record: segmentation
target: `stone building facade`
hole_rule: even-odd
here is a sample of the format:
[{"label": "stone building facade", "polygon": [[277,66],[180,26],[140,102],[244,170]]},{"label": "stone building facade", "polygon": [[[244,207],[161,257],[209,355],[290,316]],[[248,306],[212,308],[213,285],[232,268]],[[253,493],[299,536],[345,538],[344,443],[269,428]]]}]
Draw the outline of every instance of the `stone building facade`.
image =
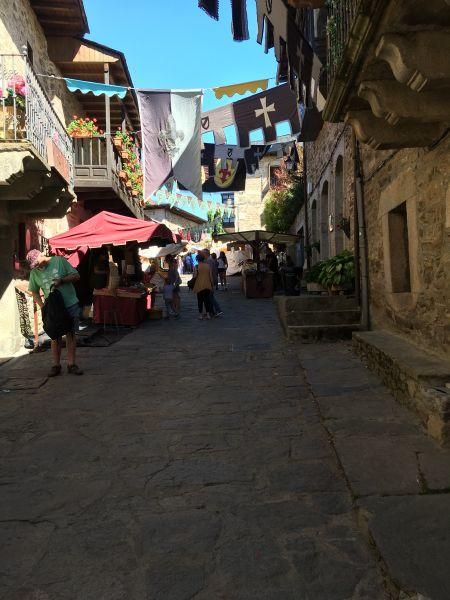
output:
[{"label": "stone building facade", "polygon": [[[425,350],[449,358],[450,353],[450,140],[448,129],[450,106],[443,90],[450,82],[449,60],[443,58],[450,48],[448,34],[443,30],[450,24],[450,12],[443,12],[440,0],[430,0],[425,8],[414,3],[399,3],[389,0],[379,3],[362,0],[345,22],[334,4],[320,9],[332,33],[323,42],[328,46],[327,91],[327,99],[323,113],[324,125],[315,142],[306,143],[309,232],[310,243],[320,242],[320,252],[313,250],[313,262],[335,254],[343,247],[352,249],[359,235],[354,226],[355,188],[355,159],[360,155],[363,214],[367,235],[370,324],[372,328],[395,333]],[[341,236],[336,227],[341,212],[350,225],[350,239]],[[302,209],[292,229],[306,231],[305,215]],[[313,22],[317,11],[299,10],[304,23]]]},{"label": "stone building facade", "polygon": [[[48,238],[68,228],[66,213],[75,196],[71,183],[56,179],[53,169],[49,168],[46,156],[37,156],[35,143],[17,143],[0,139],[0,181],[4,184],[0,200],[0,356],[9,356],[18,350],[23,342],[23,326],[17,300],[17,286],[24,274],[20,262],[27,250],[33,247],[44,248]],[[5,76],[16,74],[24,77],[32,75],[35,92],[39,95],[39,87],[46,93],[40,96],[40,101],[50,120],[59,127],[60,135],[65,135],[65,125],[72,114],[80,111],[75,96],[68,91],[64,81],[35,76],[42,73],[60,75],[56,65],[49,60],[46,34],[29,0],[13,0],[0,4],[0,53]],[[31,181],[37,172],[42,173],[41,180],[36,179],[36,184],[32,187]],[[51,179],[52,186],[43,187],[46,178]],[[43,127],[51,128],[51,123],[44,122]],[[43,196],[46,189],[50,190],[47,199]],[[32,171],[26,171],[30,163],[37,166],[31,167]],[[59,201],[61,209],[54,211]],[[55,197],[51,196],[53,184]],[[23,181],[23,191],[19,188]]]},{"label": "stone building facade", "polygon": [[373,328],[389,329],[406,336],[418,345],[450,358],[450,228],[446,218],[450,201],[450,139],[448,135],[432,148],[414,148],[388,152],[377,152],[364,147],[363,152],[365,214],[367,227],[371,316]]},{"label": "stone building facade", "polygon": [[153,220],[160,222],[167,226],[172,231],[178,234],[179,230],[185,230],[197,227],[202,223],[205,223],[203,219],[198,218],[193,215],[183,214],[175,210],[171,210],[169,205],[164,207],[160,206],[154,207],[147,207],[144,212],[146,216]]},{"label": "stone building facade", "polygon": [[259,169],[252,175],[247,174],[245,190],[234,194],[235,228],[236,231],[246,231],[262,229],[266,228],[263,215],[266,196],[270,189],[270,183],[271,169],[279,168],[280,164],[280,160],[276,155],[268,154],[260,160]]},{"label": "stone building facade", "polygon": [[[298,234],[304,245],[310,247],[312,264],[333,256],[345,249],[352,249],[354,245],[353,209],[354,205],[354,155],[352,147],[352,130],[342,124],[325,123],[316,141],[304,144],[307,168],[307,201],[299,213],[291,229],[291,233]],[[307,220],[305,213],[308,209]]]}]

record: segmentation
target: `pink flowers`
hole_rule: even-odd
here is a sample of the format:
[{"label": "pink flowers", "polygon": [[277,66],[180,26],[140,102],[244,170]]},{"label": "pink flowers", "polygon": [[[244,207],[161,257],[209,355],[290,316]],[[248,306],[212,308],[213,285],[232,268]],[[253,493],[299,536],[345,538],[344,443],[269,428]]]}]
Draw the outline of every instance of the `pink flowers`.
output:
[{"label": "pink flowers", "polygon": [[16,74],[8,81],[7,86],[7,87],[11,89],[18,95],[25,96],[26,94],[26,84],[24,79],[22,75]]}]

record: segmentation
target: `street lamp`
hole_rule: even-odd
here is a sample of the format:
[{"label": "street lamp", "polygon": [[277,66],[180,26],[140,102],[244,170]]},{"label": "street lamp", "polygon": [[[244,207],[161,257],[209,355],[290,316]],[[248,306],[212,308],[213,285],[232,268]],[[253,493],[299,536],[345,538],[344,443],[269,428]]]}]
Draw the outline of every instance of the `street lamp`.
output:
[{"label": "street lamp", "polygon": [[289,155],[285,161],[285,166],[288,172],[291,172],[294,166],[294,162],[290,156]]}]

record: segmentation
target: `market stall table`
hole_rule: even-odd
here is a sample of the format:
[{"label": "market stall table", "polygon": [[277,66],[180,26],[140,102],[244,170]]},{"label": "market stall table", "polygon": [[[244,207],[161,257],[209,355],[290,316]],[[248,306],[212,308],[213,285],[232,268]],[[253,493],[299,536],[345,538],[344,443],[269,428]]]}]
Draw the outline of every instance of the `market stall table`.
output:
[{"label": "market stall table", "polygon": [[268,244],[293,244],[299,239],[295,235],[271,232],[263,230],[254,230],[250,231],[238,232],[222,234],[215,236],[215,241],[228,242],[235,242],[249,245],[252,249],[253,253],[253,257],[256,267],[248,270],[242,269],[242,286],[244,294],[248,298],[267,298],[273,296],[274,288],[274,273],[262,269],[260,255],[262,246]]},{"label": "market stall table", "polygon": [[151,298],[145,291],[139,294],[127,292],[122,292],[120,290],[95,290],[93,301],[93,315],[95,324],[109,324],[127,326],[137,326],[145,319],[148,308],[151,308]]}]

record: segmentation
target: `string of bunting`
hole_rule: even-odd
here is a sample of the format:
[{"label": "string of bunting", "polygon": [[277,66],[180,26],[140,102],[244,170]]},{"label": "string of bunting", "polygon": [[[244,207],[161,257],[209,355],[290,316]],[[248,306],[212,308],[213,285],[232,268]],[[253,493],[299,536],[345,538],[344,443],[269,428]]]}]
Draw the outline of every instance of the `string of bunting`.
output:
[{"label": "string of bunting", "polygon": [[[142,88],[101,83],[64,77],[51,74],[38,73],[37,76],[42,77],[65,81],[69,91],[74,92],[78,91],[83,94],[92,93],[96,96],[104,94],[110,97],[116,95],[120,98],[123,99],[128,91],[138,91]],[[224,96],[242,95],[248,92],[256,93],[259,89],[265,91],[270,81],[275,81],[277,77],[270,77],[261,79],[221,86],[202,88],[202,92],[211,91],[215,93],[216,98],[220,99]],[[181,92],[186,90],[177,90]]]},{"label": "string of bunting", "polygon": [[[220,221],[223,216],[228,217],[233,216],[233,208],[210,200],[204,200],[191,196],[186,196],[176,192],[170,192],[166,189],[159,189],[154,195],[152,199],[148,201],[148,206],[154,206],[169,205],[171,209],[175,206],[181,208],[186,207],[207,212],[215,211],[213,213],[220,212],[221,217],[217,217]],[[204,228],[206,225],[202,225]]]},{"label": "string of bunting", "polygon": [[213,233],[216,229],[219,224],[222,224],[222,217],[215,217],[215,218],[197,226],[192,226],[188,228],[181,228],[182,236],[185,239],[191,239],[192,234],[204,234]]}]

